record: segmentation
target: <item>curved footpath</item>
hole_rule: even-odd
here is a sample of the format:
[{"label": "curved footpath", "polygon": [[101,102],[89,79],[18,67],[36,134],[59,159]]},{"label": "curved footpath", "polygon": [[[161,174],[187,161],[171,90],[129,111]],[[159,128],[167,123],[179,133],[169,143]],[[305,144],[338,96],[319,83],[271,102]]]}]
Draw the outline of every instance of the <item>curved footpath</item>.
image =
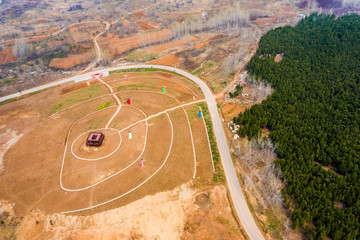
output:
[{"label": "curved footpath", "polygon": [[200,86],[201,89],[205,96],[208,106],[212,122],[217,143],[225,174],[231,196],[237,213],[250,239],[259,240],[264,238],[257,226],[251,214],[240,186],[236,172],[232,162],[232,159],[229,150],[222,123],[219,116],[216,102],[213,95],[207,85],[200,79],[189,73],[179,69],[171,67],[158,65],[131,65],[127,66],[113,67],[87,73],[69,78],[54,82],[53,82],[18,93],[13,94],[0,98],[0,102],[16,97],[27,94],[72,81],[83,81],[93,77],[90,75],[101,72],[117,70],[139,68],[147,68],[152,67],[175,72],[190,79]]}]

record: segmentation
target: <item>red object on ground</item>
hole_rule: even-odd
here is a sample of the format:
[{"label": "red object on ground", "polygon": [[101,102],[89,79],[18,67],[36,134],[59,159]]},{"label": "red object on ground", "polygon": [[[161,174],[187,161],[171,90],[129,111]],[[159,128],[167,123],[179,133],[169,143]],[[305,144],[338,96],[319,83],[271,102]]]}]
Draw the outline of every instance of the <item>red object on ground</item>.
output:
[{"label": "red object on ground", "polygon": [[99,132],[90,132],[88,137],[87,140],[86,145],[89,146],[101,146],[102,143],[104,139],[105,135],[103,133]]},{"label": "red object on ground", "polygon": [[132,103],[130,102],[130,98],[127,99],[127,104],[128,104]]},{"label": "red object on ground", "polygon": [[93,78],[98,77],[103,77],[103,73],[95,73],[97,74],[92,74],[92,76]]}]

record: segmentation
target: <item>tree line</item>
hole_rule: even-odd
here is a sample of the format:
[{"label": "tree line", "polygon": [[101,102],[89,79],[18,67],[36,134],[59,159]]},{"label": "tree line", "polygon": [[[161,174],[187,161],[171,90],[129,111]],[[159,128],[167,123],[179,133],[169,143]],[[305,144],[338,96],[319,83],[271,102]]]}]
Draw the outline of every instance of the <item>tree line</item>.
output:
[{"label": "tree line", "polygon": [[[360,17],[356,15],[346,15],[336,19],[335,15],[321,15],[313,14],[299,22],[296,27],[286,26],[272,30],[261,38],[257,52],[249,62],[247,67],[250,75],[260,81],[264,80],[274,87],[274,93],[260,104],[252,107],[234,119],[235,123],[240,124],[239,134],[243,137],[256,138],[260,136],[262,128],[267,128],[271,131],[269,138],[277,144],[276,152],[279,159],[274,163],[282,170],[287,186],[282,191],[285,203],[292,211],[293,228],[304,227],[309,239],[322,239],[326,236],[336,239],[358,239],[360,235],[360,136]],[[280,62],[274,62],[276,54],[285,54]]]}]

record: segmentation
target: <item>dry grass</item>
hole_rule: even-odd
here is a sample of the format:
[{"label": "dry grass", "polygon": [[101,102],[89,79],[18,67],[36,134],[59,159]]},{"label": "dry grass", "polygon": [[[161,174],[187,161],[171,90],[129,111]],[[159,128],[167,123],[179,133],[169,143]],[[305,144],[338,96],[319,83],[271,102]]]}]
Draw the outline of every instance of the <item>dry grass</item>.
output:
[{"label": "dry grass", "polygon": [[4,48],[2,52],[0,52],[0,64],[5,64],[9,63],[16,62],[16,58],[13,53],[13,47],[9,47],[11,48]]},{"label": "dry grass", "polygon": [[143,45],[153,44],[171,39],[172,35],[171,31],[167,29],[163,29],[155,32],[146,33],[126,38],[119,39],[117,36],[113,36],[112,34],[108,34],[99,38],[99,42],[102,47],[108,51],[111,56],[116,56],[139,47]]},{"label": "dry grass", "polygon": [[56,58],[51,61],[49,65],[49,67],[52,67],[62,69],[68,69],[81,64],[89,63],[93,60],[93,56],[92,52],[87,52],[85,53],[69,55],[68,57],[62,58]]},{"label": "dry grass", "polygon": [[169,43],[165,44],[163,44],[151,47],[146,49],[147,50],[153,52],[160,52],[168,50],[172,50],[175,48],[179,47],[184,46],[187,44],[193,42],[191,41],[196,41],[196,39],[195,37],[191,37],[186,39],[185,39]]},{"label": "dry grass", "polygon": [[179,64],[180,62],[180,58],[173,54],[171,55],[170,55],[162,57],[150,62],[150,64],[154,64],[170,66],[175,66]]}]

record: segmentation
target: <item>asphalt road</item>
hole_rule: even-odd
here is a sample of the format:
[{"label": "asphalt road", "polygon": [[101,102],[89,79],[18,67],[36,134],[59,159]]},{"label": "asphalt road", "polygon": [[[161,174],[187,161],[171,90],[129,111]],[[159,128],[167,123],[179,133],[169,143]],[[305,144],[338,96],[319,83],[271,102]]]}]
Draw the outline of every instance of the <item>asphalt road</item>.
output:
[{"label": "asphalt road", "polygon": [[95,71],[72,77],[40,86],[19,93],[13,94],[0,98],[0,102],[3,101],[26,94],[41,90],[68,82],[75,81],[82,81],[90,79],[92,74],[101,72],[125,69],[138,68],[148,68],[150,67],[162,69],[178,73],[190,79],[199,85],[205,96],[208,106],[211,118],[218,147],[230,193],[238,216],[250,239],[259,240],[264,238],[257,226],[246,203],[245,198],[241,189],[235,169],[233,164],[224,130],[218,111],[216,102],[212,93],[206,84],[200,79],[191,74],[180,69],[166,66],[156,65],[129,65],[127,66],[113,67]]}]

